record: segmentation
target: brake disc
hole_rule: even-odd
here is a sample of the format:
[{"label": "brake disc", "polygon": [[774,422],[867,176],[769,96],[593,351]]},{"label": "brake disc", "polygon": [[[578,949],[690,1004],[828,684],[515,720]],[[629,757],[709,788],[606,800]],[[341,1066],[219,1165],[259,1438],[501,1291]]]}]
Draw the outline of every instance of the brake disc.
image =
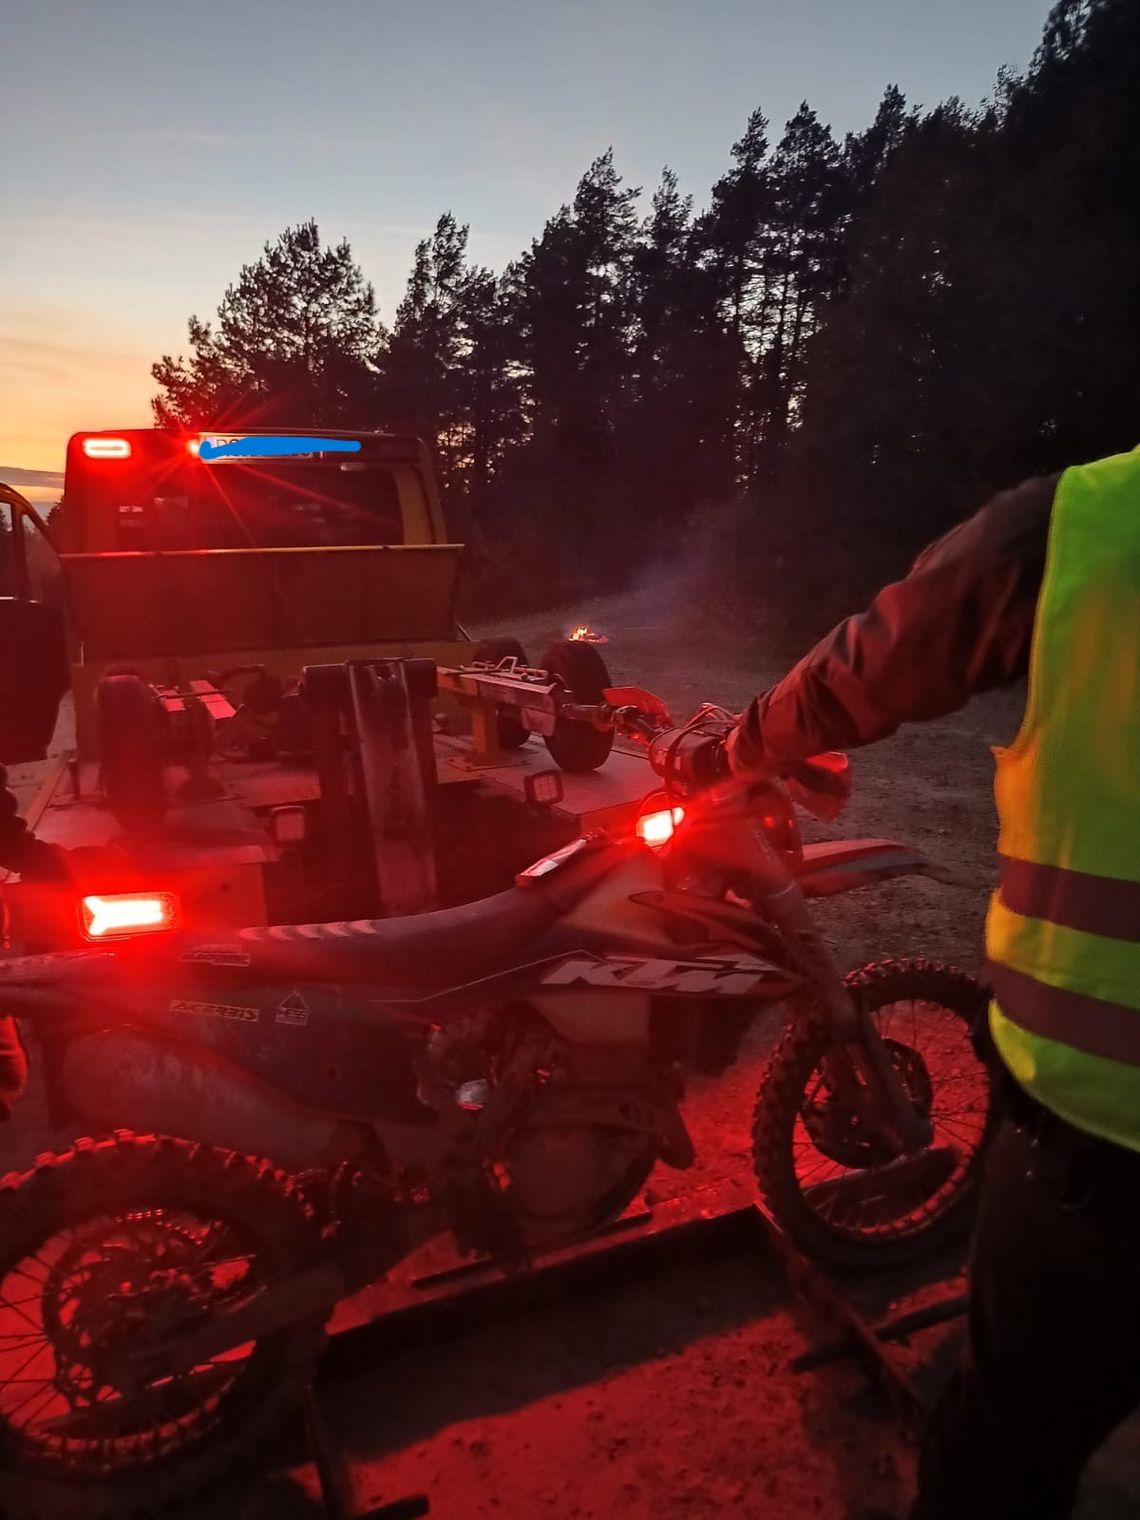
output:
[{"label": "brake disc", "polygon": [[[885,1165],[896,1158],[898,1151],[870,1127],[864,1117],[851,1111],[830,1089],[823,1088],[821,1083],[820,1096],[801,1104],[800,1114],[812,1143],[821,1154],[846,1167],[862,1169]],[[912,1048],[889,1038],[883,1038],[883,1044],[908,1100],[925,1118],[929,1118],[933,1103],[933,1088],[927,1067],[920,1054]]]}]

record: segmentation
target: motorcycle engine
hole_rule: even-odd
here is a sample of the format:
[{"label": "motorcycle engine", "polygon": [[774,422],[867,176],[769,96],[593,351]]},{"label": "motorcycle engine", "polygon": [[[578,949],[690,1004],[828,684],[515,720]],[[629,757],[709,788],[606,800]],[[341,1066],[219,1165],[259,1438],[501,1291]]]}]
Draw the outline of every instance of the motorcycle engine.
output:
[{"label": "motorcycle engine", "polygon": [[595,1126],[553,1125],[546,1127],[540,1124],[513,1134],[500,1163],[507,1179],[506,1198],[517,1220],[523,1242],[532,1247],[557,1244],[587,1233],[620,1214],[636,1195],[654,1165],[657,1149],[648,1137]]},{"label": "motorcycle engine", "polygon": [[421,1075],[420,1096],[442,1111],[446,1104],[455,1141],[449,1148],[446,1188],[468,1222],[478,1215],[509,1221],[517,1242],[529,1249],[557,1246],[595,1229],[622,1212],[637,1194],[660,1153],[677,1144],[675,1127],[681,1123],[673,1101],[624,1088],[584,1088],[573,1080],[569,1048],[546,1027],[528,1016],[488,1014],[450,1023],[434,1031],[427,1053],[428,1079]]}]

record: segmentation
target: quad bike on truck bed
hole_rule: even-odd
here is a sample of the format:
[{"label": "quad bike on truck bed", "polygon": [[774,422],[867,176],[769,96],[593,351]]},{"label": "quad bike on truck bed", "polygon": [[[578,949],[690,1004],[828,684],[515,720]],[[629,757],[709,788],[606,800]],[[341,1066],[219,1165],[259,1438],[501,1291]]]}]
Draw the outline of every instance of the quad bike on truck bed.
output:
[{"label": "quad bike on truck bed", "polygon": [[[415,438],[324,432],[292,440],[291,454],[260,457],[271,435],[254,431],[231,440],[142,429],[76,435],[69,443],[63,500],[49,530],[19,492],[0,486],[0,609],[0,764],[42,760],[67,691],[74,705],[75,748],[47,762],[26,816],[40,839],[80,853],[90,893],[127,894],[139,878],[178,891],[186,928],[388,916],[456,904],[504,887],[534,857],[633,810],[647,788],[644,759],[612,750],[614,732],[593,720],[610,679],[595,647],[557,641],[533,669],[515,640],[470,641],[454,615],[462,548],[448,540],[427,449]],[[75,937],[75,924],[53,916],[43,894],[20,882],[8,893],[14,941],[43,949]],[[434,687],[426,711],[416,681]],[[409,738],[409,702],[420,716]]]}]

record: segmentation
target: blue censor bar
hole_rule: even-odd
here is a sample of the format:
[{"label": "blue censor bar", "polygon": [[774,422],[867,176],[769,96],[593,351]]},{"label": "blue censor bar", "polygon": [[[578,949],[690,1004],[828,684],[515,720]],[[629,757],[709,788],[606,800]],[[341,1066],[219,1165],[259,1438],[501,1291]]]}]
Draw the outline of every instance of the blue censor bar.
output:
[{"label": "blue censor bar", "polygon": [[199,444],[198,457],[205,462],[229,458],[242,459],[298,456],[319,453],[355,453],[361,450],[360,440],[287,436],[257,436],[232,439],[214,443],[204,439]]}]

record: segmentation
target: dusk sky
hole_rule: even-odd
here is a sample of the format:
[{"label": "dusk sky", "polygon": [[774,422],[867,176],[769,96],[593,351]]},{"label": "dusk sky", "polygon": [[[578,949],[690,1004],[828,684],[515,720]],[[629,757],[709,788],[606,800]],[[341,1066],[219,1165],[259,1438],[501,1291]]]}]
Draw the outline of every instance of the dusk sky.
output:
[{"label": "dusk sky", "polygon": [[328,242],[347,236],[389,319],[402,293],[415,245],[445,208],[470,225],[472,257],[498,269],[530,243],[594,157],[612,143],[619,172],[649,195],[667,163],[701,206],[756,105],[779,128],[805,97],[838,134],[866,126],[887,83],[896,82],[912,102],[932,105],[954,93],[972,104],[989,93],[1000,65],[1025,66],[1039,39],[1050,0],[431,0],[61,0],[0,0],[0,69],[6,118],[0,149],[0,479],[17,470],[42,501],[58,494],[52,480],[27,473],[60,470],[68,434],[80,428],[149,425],[150,364],[164,352],[184,352],[187,316],[211,317],[226,286],[287,225],[314,216]]}]

